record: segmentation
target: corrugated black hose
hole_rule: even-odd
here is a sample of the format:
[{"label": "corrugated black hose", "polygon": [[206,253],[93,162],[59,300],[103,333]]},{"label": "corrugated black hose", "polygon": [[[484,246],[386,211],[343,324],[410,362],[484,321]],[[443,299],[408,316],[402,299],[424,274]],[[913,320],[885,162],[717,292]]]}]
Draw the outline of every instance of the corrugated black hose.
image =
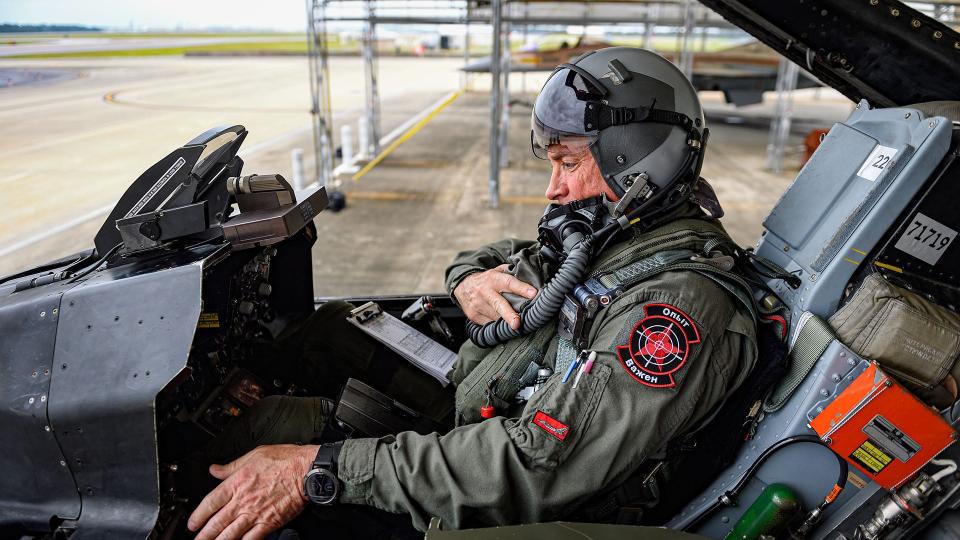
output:
[{"label": "corrugated black hose", "polygon": [[578,237],[571,238],[571,242],[575,244],[551,280],[538,294],[535,298],[521,309],[520,314],[522,323],[520,330],[515,330],[502,318],[481,326],[471,321],[466,322],[469,338],[478,346],[488,348],[520,336],[531,334],[552,321],[564,302],[565,297],[584,276],[591,259],[593,239],[591,236],[584,237],[575,232]]}]

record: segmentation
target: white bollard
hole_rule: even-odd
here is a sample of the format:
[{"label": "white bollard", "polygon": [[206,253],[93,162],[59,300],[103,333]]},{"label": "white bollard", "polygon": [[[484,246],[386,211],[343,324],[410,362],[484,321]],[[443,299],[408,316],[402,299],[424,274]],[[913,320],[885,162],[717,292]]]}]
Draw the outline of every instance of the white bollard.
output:
[{"label": "white bollard", "polygon": [[370,144],[369,137],[368,125],[365,117],[361,117],[358,121],[358,159],[365,159],[372,156],[367,155]]},{"label": "white bollard", "polygon": [[352,165],[354,159],[352,145],[352,130],[350,124],[341,126],[341,137],[340,137],[342,157],[342,163],[347,166]]},{"label": "white bollard", "polygon": [[303,154],[303,150],[299,148],[296,148],[291,151],[292,171],[293,173],[292,184],[295,191],[299,191],[304,189],[304,175]]}]

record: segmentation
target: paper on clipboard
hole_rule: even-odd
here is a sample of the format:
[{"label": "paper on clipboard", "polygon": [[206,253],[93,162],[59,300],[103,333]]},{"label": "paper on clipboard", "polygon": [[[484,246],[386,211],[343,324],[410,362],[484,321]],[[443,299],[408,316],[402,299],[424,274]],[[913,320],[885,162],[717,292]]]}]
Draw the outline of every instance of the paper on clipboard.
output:
[{"label": "paper on clipboard", "polygon": [[347,319],[353,324],[375,339],[384,344],[420,369],[438,380],[445,386],[450,382],[447,375],[457,358],[457,354],[417,330],[389,314],[383,312],[379,305],[372,301],[353,309]]}]

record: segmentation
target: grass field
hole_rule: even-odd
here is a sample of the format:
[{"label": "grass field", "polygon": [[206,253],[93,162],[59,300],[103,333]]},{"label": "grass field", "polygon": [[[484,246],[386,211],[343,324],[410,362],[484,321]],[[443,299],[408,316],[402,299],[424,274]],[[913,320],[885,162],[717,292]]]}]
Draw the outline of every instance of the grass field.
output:
[{"label": "grass field", "polygon": [[[125,57],[159,56],[182,55],[191,53],[260,54],[276,53],[287,54],[306,53],[307,49],[306,39],[295,41],[244,42],[230,43],[222,43],[203,45],[114,50],[66,52],[20,55],[9,57],[17,59],[61,58]],[[329,43],[330,50],[337,50],[341,48],[340,43]]]},{"label": "grass field", "polygon": [[[6,57],[17,59],[125,57],[164,56],[181,56],[191,54],[256,55],[283,54],[307,54],[306,35],[294,33],[94,33],[32,34],[25,36],[10,34],[0,34],[0,47],[42,42],[46,39],[79,38],[107,38],[112,39],[153,38],[262,38],[264,41],[243,41],[195,45],[162,47],[143,47],[119,50],[85,51],[13,55]],[[360,43],[355,40],[342,41],[335,36],[328,40],[328,50],[335,53],[360,52]],[[654,49],[661,52],[674,52],[679,41],[673,36],[656,36],[653,40]],[[548,49],[559,47],[559,42],[576,40],[578,36],[557,34],[540,37],[540,45]],[[743,41],[710,37],[705,44],[705,51],[719,51]],[[609,40],[612,45],[639,46],[644,43],[644,37],[616,36]],[[413,51],[410,45],[396,46],[380,43],[381,54],[401,53],[408,54]],[[475,44],[471,49],[472,56],[489,56],[491,47],[483,44]],[[523,40],[513,39],[510,48],[515,51],[524,46]],[[454,49],[438,53],[457,56],[462,53]],[[694,50],[700,50],[701,43],[699,38],[694,38],[693,43]]]},{"label": "grass field", "polygon": [[63,33],[0,33],[0,44],[30,43],[38,40],[61,39],[101,39],[105,38],[114,39],[176,38],[222,37],[226,36],[235,37],[269,37],[299,39],[305,39],[305,34],[296,32],[289,33],[281,32],[231,32],[227,33],[209,32],[104,32],[67,32]]}]

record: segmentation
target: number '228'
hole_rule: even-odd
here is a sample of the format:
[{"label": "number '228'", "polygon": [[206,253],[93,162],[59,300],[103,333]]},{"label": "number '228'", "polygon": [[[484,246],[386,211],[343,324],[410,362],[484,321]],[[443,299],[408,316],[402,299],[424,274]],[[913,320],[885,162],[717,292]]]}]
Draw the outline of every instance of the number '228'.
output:
[{"label": "number '228'", "polygon": [[950,242],[952,238],[943,236],[941,233],[932,228],[929,228],[918,221],[914,221],[910,230],[906,233],[912,236],[914,240],[919,241],[939,251],[945,248]]}]

